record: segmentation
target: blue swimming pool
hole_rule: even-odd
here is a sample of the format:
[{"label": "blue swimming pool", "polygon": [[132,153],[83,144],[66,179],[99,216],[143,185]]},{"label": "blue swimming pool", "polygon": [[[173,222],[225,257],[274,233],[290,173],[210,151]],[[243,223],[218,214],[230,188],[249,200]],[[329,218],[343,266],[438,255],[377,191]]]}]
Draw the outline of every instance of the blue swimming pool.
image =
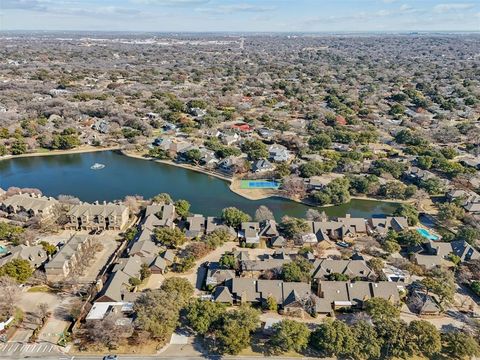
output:
[{"label": "blue swimming pool", "polygon": [[8,252],[8,249],[3,246],[0,245],[0,254],[4,254]]},{"label": "blue swimming pool", "polygon": [[424,237],[429,240],[435,241],[439,239],[439,237],[431,233],[427,230],[422,228],[416,228],[417,232]]}]

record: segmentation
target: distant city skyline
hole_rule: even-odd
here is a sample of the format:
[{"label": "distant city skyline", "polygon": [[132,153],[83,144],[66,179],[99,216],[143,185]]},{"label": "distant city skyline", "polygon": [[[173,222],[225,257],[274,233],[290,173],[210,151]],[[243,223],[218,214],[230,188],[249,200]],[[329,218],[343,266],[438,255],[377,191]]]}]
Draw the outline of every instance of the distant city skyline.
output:
[{"label": "distant city skyline", "polygon": [[0,0],[0,31],[15,30],[129,31],[166,32],[338,32],[428,31],[480,31],[480,1],[400,0],[231,0]]}]

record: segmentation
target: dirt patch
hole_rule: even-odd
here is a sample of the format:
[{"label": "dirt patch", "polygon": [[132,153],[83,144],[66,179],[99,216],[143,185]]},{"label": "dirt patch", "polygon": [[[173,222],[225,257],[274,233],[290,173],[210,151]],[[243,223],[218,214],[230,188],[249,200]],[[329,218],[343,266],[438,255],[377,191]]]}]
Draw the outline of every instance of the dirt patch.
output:
[{"label": "dirt patch", "polygon": [[231,181],[230,190],[235,193],[244,197],[250,200],[258,200],[263,199],[274,196],[281,196],[281,194],[278,190],[272,189],[241,189],[241,179],[236,179],[236,178]]}]

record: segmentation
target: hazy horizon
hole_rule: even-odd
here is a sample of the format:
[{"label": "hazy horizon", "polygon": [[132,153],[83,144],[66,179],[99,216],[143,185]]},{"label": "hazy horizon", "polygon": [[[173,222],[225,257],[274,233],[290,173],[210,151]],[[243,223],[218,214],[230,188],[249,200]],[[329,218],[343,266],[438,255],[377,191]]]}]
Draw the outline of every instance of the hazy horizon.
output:
[{"label": "hazy horizon", "polygon": [[451,32],[480,32],[480,3],[474,1],[448,0],[348,0],[327,1],[323,0],[245,0],[241,1],[227,0],[0,0],[0,31],[71,31],[78,32],[89,31],[181,33],[315,33]]}]

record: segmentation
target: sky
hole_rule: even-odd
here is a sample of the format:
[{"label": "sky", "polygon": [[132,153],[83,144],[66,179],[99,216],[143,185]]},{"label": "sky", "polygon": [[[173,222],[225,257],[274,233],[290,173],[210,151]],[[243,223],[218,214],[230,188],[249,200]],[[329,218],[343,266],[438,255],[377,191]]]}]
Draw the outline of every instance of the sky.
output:
[{"label": "sky", "polygon": [[181,32],[349,32],[384,31],[480,31],[480,0],[474,0],[286,0],[0,0],[0,31],[13,30],[69,30],[114,31]]}]

